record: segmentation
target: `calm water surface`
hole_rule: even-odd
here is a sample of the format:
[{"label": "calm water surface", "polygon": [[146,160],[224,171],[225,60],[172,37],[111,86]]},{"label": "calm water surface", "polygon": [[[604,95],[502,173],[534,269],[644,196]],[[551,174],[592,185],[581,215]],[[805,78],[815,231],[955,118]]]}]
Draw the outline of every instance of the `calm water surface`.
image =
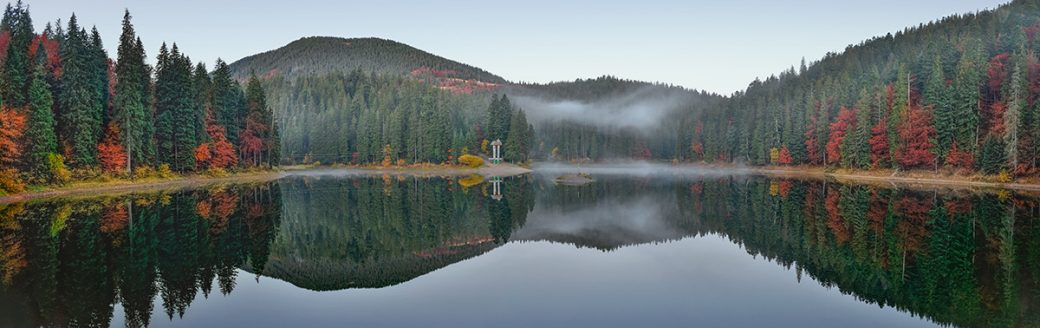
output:
[{"label": "calm water surface", "polygon": [[841,326],[846,327],[915,327],[936,325],[1014,327],[1040,327],[1040,201],[1028,195],[893,189],[735,175],[707,175],[657,170],[654,175],[586,167],[598,181],[586,186],[555,186],[551,179],[563,171],[549,167],[533,175],[492,181],[333,174],[302,174],[267,183],[78,200],[44,201],[0,206],[0,327],[75,326],[152,327],[447,327]]}]

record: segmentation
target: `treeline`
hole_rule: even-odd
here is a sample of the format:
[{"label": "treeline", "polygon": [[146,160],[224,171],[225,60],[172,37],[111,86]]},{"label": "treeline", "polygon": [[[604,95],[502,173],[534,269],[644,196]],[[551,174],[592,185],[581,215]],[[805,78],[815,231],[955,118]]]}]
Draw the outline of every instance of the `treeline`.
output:
[{"label": "treeline", "polygon": [[277,165],[280,157],[278,132],[259,80],[253,77],[244,90],[232,77],[226,64],[218,60],[215,71],[209,72],[202,63],[196,65],[174,44],[169,47],[164,43],[159,50],[155,68],[145,63],[145,50],[131,23],[131,15],[125,12],[116,61],[108,57],[96,28],[89,32],[79,24],[74,14],[66,23],[48,24],[44,31],[36,34],[27,6],[20,2],[6,7],[0,27],[0,95],[3,101],[0,120],[0,191],[19,191],[22,180],[34,183],[60,183],[70,179],[95,176],[102,173],[127,175],[160,168],[164,171],[180,172],[241,167]]},{"label": "treeline", "polygon": [[1037,173],[1040,150],[1040,111],[1037,100],[1040,90],[1040,61],[1037,57],[1036,33],[1040,30],[1040,9],[1035,1],[1018,0],[990,11],[954,16],[848,47],[841,55],[832,53],[818,62],[752,83],[747,90],[700,114],[693,138],[688,146],[697,160],[740,162],[754,164],[804,164],[866,169],[870,168],[978,170],[987,174],[1020,175]]},{"label": "treeline", "polygon": [[[283,127],[282,149],[284,159],[291,163],[336,163],[398,165],[420,163],[450,163],[463,154],[490,154],[489,143],[497,138],[505,143],[507,159],[518,162],[527,160],[533,133],[522,112],[506,101],[500,102],[498,97],[486,93],[458,94],[446,91],[427,81],[354,70],[349,73],[335,73],[318,76],[302,77],[292,80],[279,76],[264,81],[279,126]],[[512,133],[519,138],[508,138]]]}]

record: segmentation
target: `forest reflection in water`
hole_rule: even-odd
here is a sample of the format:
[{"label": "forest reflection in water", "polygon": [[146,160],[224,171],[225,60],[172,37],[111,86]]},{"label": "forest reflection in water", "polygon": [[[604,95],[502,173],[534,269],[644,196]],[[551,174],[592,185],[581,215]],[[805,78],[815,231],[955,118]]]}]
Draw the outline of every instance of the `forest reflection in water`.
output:
[{"label": "forest reflection in water", "polygon": [[[736,175],[629,175],[603,171],[591,185],[557,187],[546,173],[501,180],[497,195],[492,181],[476,184],[453,179],[386,176],[292,176],[270,183],[225,186],[185,191],[0,205],[0,326],[142,326],[190,319],[189,307],[210,307],[214,300],[234,293],[245,277],[283,280],[293,285],[293,297],[308,298],[318,291],[385,290],[469,259],[498,255],[490,252],[510,241],[514,252],[534,254],[540,243],[570,245],[617,254],[624,248],[641,248],[709,235],[725,238],[752,256],[794,270],[790,280],[809,279],[854,297],[857,302],[882,305],[940,324],[1001,327],[1040,326],[1040,199],[1004,191],[987,193],[894,189]],[[503,290],[521,289],[533,282],[515,281]],[[514,298],[510,302],[534,302],[538,300]],[[667,268],[642,267],[648,273]],[[542,271],[559,268],[539,267],[525,270]],[[679,286],[693,282],[660,282]],[[248,301],[278,303],[279,299]],[[392,327],[395,318],[384,318]]]}]

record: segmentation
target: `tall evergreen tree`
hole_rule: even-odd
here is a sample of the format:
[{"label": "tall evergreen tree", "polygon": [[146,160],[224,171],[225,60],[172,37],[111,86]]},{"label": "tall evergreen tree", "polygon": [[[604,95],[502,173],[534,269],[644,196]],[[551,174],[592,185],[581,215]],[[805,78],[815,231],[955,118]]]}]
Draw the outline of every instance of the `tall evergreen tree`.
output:
[{"label": "tall evergreen tree", "polygon": [[58,127],[60,143],[66,146],[65,152],[71,155],[69,159],[71,166],[85,168],[97,165],[97,153],[96,146],[100,139],[102,123],[102,107],[97,90],[93,62],[96,57],[92,50],[91,42],[86,31],[79,26],[75,14],[69,19],[67,35],[61,43],[61,59],[62,67],[60,104],[59,108]]},{"label": "tall evergreen tree", "polygon": [[238,145],[241,122],[239,114],[239,108],[241,104],[238,96],[241,92],[240,87],[237,82],[232,79],[230,69],[226,63],[222,60],[218,58],[212,77],[212,88],[211,95],[213,112],[219,124],[223,126],[226,130],[228,140],[233,144]]},{"label": "tall evergreen tree", "polygon": [[24,161],[31,176],[39,181],[48,182],[52,177],[48,162],[48,157],[57,152],[57,138],[55,134],[55,121],[53,115],[53,98],[49,86],[45,80],[45,69],[44,64],[41,60],[46,60],[45,48],[41,45],[37,51],[37,58],[29,95],[30,99],[29,108],[30,112],[25,136],[27,148]]},{"label": "tall evergreen tree", "polygon": [[189,59],[181,53],[175,43],[168,52],[164,44],[160,51],[156,75],[156,138],[160,163],[170,164],[172,170],[183,171],[194,169],[195,165],[194,150],[198,143],[197,135],[199,120],[196,91],[193,85],[192,65]]},{"label": "tall evergreen tree", "polygon": [[27,104],[27,93],[33,71],[31,61],[28,54],[34,34],[31,18],[27,6],[19,0],[14,7],[8,4],[0,27],[0,31],[9,33],[10,37],[7,50],[2,79],[2,95],[8,106],[15,107],[21,107]]},{"label": "tall evergreen tree", "polygon": [[955,118],[956,113],[950,106],[949,93],[941,59],[938,55],[934,60],[931,70],[931,74],[924,91],[925,105],[929,105],[933,106],[934,120],[934,126],[937,132],[936,143],[936,155],[944,159],[956,137]]},{"label": "tall evergreen tree", "polygon": [[117,52],[115,98],[113,102],[113,118],[122,133],[122,141],[128,156],[127,166],[129,170],[141,165],[147,165],[153,157],[154,150],[152,121],[149,108],[150,71],[145,62],[145,51],[136,35],[131,20],[130,12],[125,11],[122,25],[122,31]]}]

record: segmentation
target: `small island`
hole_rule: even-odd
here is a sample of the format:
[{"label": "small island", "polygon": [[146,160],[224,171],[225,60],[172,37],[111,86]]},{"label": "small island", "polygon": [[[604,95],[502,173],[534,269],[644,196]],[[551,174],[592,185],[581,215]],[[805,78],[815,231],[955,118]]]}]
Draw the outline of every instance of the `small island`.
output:
[{"label": "small island", "polygon": [[580,186],[589,184],[595,182],[591,175],[587,173],[575,173],[573,174],[567,174],[557,177],[554,181],[557,185],[572,186]]}]

